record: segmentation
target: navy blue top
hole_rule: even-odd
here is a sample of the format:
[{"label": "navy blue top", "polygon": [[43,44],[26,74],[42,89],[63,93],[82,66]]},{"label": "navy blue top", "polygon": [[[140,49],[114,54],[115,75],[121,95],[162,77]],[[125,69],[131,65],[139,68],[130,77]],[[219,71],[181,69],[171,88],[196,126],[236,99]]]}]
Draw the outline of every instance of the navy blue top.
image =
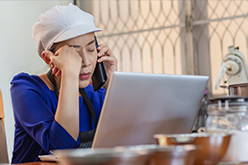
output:
[{"label": "navy blue top", "polygon": [[[49,150],[59,149],[76,148],[80,146],[80,140],[75,141],[73,137],[58,123],[56,122],[54,118],[56,111],[58,101],[54,92],[48,88],[46,84],[36,75],[30,75],[26,73],[21,73],[16,75],[11,82],[11,94],[14,113],[15,125],[15,134],[13,155],[12,159],[12,163],[19,163],[39,161],[38,155],[49,154]],[[91,101],[95,111],[98,120],[100,114],[105,95],[106,90],[102,88],[98,91],[94,92],[92,84],[84,88],[88,96]],[[80,116],[79,125],[79,132],[81,132],[89,130],[89,115],[85,104],[82,97],[79,97],[79,118]],[[93,117],[91,118],[92,128],[95,129]]]}]

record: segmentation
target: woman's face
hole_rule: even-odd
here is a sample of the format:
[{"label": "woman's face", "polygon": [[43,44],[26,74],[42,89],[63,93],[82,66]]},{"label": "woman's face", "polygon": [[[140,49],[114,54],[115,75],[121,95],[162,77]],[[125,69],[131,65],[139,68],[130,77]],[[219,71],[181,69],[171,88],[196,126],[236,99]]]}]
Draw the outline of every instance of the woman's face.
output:
[{"label": "woman's face", "polygon": [[97,59],[97,51],[95,45],[94,32],[83,35],[64,41],[60,42],[61,43],[56,44],[55,48],[55,52],[61,47],[65,45],[67,45],[71,47],[74,47],[75,49],[81,57],[82,59],[82,63],[79,76],[79,88],[84,88],[88,86],[91,81],[92,76],[96,65]]}]

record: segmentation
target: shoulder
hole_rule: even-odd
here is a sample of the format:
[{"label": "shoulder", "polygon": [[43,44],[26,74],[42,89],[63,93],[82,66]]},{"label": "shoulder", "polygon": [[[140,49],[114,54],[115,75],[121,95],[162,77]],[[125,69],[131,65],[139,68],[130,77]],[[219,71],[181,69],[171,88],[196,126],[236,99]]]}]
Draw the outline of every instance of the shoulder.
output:
[{"label": "shoulder", "polygon": [[34,76],[35,75],[30,75],[27,73],[22,72],[14,76],[11,82],[11,84],[16,83],[22,82],[23,80],[23,82],[31,80],[34,80],[34,77],[36,77],[36,75]]},{"label": "shoulder", "polygon": [[44,89],[44,87],[47,87],[43,81],[36,75],[30,75],[27,73],[22,73],[24,72],[20,73],[14,76],[11,82],[11,90],[12,90],[18,87],[18,88],[35,89]]}]

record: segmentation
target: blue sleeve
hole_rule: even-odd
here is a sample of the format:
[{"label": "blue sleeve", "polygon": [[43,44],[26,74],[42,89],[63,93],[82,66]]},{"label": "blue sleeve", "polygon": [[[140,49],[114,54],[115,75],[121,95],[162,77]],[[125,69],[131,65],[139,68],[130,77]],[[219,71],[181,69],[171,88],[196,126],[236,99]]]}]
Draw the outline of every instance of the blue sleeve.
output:
[{"label": "blue sleeve", "polygon": [[42,96],[42,91],[39,91],[39,89],[29,84],[14,82],[16,81],[12,81],[11,92],[12,101],[14,113],[15,118],[23,129],[44,149],[42,150],[48,151],[53,149],[72,148],[77,148],[80,144],[79,140],[75,141],[71,136],[60,124],[55,121],[54,117],[54,113],[51,109],[46,103],[46,100]]}]

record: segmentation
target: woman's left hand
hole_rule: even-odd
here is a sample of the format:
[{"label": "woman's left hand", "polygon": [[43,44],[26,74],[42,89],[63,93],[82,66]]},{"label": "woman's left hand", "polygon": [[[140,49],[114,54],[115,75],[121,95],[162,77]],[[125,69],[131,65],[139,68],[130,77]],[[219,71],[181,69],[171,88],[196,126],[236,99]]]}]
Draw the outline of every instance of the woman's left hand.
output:
[{"label": "woman's left hand", "polygon": [[111,50],[109,48],[107,44],[100,44],[98,48],[96,49],[99,51],[98,56],[99,57],[98,62],[103,62],[104,64],[104,65],[108,78],[107,83],[106,81],[105,86],[107,89],[109,81],[113,73],[113,72],[117,70],[117,59],[113,54]]}]

